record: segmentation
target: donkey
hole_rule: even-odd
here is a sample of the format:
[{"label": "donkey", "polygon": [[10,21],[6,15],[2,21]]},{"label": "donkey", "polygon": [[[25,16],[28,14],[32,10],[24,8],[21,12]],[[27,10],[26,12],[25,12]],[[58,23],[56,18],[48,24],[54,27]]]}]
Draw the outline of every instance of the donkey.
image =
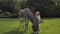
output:
[{"label": "donkey", "polygon": [[[30,19],[31,22],[32,22],[32,27],[34,34],[38,34],[39,24],[36,18],[29,8],[26,8],[19,11],[19,17],[21,21],[22,22],[26,21],[25,22],[25,32],[28,27],[28,23]],[[27,19],[29,19],[28,21]],[[22,25],[23,25],[24,24],[22,24]]]}]

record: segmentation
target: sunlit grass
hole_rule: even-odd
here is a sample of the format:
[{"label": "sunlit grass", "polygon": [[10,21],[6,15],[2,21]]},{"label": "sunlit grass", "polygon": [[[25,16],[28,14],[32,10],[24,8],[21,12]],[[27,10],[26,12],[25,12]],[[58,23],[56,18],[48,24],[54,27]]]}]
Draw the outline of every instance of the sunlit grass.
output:
[{"label": "sunlit grass", "polygon": [[[0,34],[23,34],[24,33],[20,27],[20,22],[18,18],[0,18]],[[48,19],[43,19],[44,23],[41,23],[41,26],[42,32],[39,32],[39,34],[60,34],[60,18],[52,18]],[[28,30],[26,34],[31,34],[33,32],[31,26],[32,26],[30,21],[29,25]]]}]

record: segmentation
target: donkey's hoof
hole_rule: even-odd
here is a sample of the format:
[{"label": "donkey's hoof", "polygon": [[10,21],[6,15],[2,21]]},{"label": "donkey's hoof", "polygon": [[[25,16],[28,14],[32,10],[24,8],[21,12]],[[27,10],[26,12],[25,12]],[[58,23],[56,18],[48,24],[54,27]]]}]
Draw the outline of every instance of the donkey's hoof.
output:
[{"label": "donkey's hoof", "polygon": [[32,33],[35,34],[39,34],[37,33]]}]

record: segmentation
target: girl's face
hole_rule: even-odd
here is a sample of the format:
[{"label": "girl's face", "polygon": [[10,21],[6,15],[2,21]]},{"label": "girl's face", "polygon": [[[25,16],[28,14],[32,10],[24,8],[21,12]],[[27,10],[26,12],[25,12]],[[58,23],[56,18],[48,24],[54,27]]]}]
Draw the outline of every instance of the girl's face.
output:
[{"label": "girl's face", "polygon": [[39,16],[40,16],[40,13],[37,13],[34,15]]},{"label": "girl's face", "polygon": [[37,13],[37,17],[38,16],[41,14]]}]

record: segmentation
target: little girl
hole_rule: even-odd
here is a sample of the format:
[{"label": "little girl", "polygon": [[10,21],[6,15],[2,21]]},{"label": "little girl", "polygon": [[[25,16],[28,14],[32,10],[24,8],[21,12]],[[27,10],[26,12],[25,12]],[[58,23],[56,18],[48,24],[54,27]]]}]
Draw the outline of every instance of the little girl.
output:
[{"label": "little girl", "polygon": [[[41,19],[40,12],[38,11],[36,11],[35,16],[37,19],[39,24],[40,22],[41,24]],[[40,23],[39,25],[40,30],[39,31],[41,32]]]}]

